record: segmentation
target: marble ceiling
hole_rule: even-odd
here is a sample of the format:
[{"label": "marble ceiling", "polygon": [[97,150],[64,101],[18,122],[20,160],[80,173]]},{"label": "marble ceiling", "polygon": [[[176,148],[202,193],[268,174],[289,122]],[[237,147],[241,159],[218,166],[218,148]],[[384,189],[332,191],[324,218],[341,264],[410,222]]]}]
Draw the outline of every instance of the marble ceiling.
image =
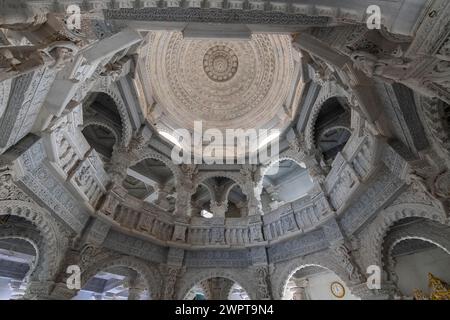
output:
[{"label": "marble ceiling", "polygon": [[299,54],[292,50],[291,37],[287,35],[265,34],[253,34],[250,40],[205,39],[186,39],[181,32],[158,31],[149,33],[145,67],[153,94],[158,106],[149,114],[150,119],[158,118],[159,130],[186,128],[192,132],[194,121],[202,121],[204,131],[209,128],[226,129],[270,128],[284,129],[291,121],[292,113],[289,106],[285,106],[286,100],[291,91],[294,72],[294,55]]}]

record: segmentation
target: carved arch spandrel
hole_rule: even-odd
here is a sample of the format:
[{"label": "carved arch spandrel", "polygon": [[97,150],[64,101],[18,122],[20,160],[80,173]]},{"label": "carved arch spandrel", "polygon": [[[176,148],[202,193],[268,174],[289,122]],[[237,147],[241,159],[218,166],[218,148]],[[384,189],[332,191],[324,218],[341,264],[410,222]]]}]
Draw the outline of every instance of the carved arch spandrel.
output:
[{"label": "carved arch spandrel", "polygon": [[113,255],[111,256],[94,261],[83,268],[81,276],[81,288],[87,283],[87,281],[98,273],[114,267],[124,267],[136,271],[139,276],[143,279],[146,290],[147,288],[151,299],[156,300],[160,299],[162,292],[162,276],[157,269],[145,262],[137,258],[129,256],[117,256]]},{"label": "carved arch spandrel", "polygon": [[317,98],[311,110],[311,112],[305,128],[305,138],[306,148],[309,150],[313,150],[315,147],[315,141],[314,137],[315,125],[321,109],[326,101],[332,98],[341,98],[346,99],[349,103],[347,95],[345,91],[335,82],[331,81],[327,81],[321,89]]},{"label": "carved arch spandrel", "polygon": [[313,266],[321,267],[334,273],[351,289],[352,286],[357,284],[355,281],[350,279],[350,276],[346,270],[333,258],[333,254],[328,252],[321,252],[294,259],[275,265],[273,270],[271,279],[272,281],[272,286],[273,298],[276,300],[282,300],[287,284],[294,273],[298,270],[306,267]]},{"label": "carved arch spandrel", "polygon": [[35,256],[31,264],[28,272],[24,279],[26,280],[34,278],[41,272],[43,272],[48,267],[43,263],[49,260],[41,257],[46,254],[45,247],[44,243],[38,231],[34,232],[28,228],[14,225],[4,225],[0,227],[0,240],[7,239],[15,239],[22,240],[27,242],[34,248],[35,252]]},{"label": "carved arch spandrel", "polygon": [[20,217],[33,224],[37,229],[43,238],[43,244],[41,257],[43,269],[39,273],[35,275],[37,279],[33,279],[31,280],[47,281],[52,280],[57,274],[60,268],[67,245],[67,239],[61,236],[63,233],[52,216],[48,212],[34,204],[27,202],[15,200],[0,201],[0,215],[11,215]]},{"label": "carved arch spandrel", "polygon": [[262,191],[264,178],[269,170],[275,165],[280,163],[283,161],[288,160],[292,161],[300,167],[305,168],[306,168],[305,163],[301,161],[299,157],[296,157],[292,155],[287,154],[287,152],[281,154],[279,158],[273,159],[266,164],[261,168],[261,170],[257,184],[258,191]]},{"label": "carved arch spandrel", "polygon": [[208,268],[204,269],[192,269],[185,272],[181,278],[177,281],[176,294],[176,299],[180,300],[184,299],[191,289],[197,284],[203,281],[211,278],[215,278],[219,277],[228,279],[236,283],[242,287],[248,294],[251,300],[256,299],[256,289],[252,284],[252,278],[249,269],[239,270],[240,269],[218,268]]},{"label": "carved arch spandrel", "polygon": [[396,230],[389,231],[385,238],[383,239],[382,250],[382,261],[390,281],[391,280],[396,281],[397,276],[394,271],[396,262],[395,259],[392,255],[395,246],[404,241],[411,240],[419,240],[430,243],[441,249],[446,253],[450,255],[450,226],[442,225],[432,221],[429,219],[425,219],[414,223],[401,226]]},{"label": "carved arch spandrel", "polygon": [[144,148],[144,149],[138,151],[133,157],[129,165],[130,168],[135,165],[144,160],[149,159],[157,160],[163,163],[172,173],[174,177],[176,186],[181,180],[182,172],[178,166],[174,164],[172,160],[166,156],[158,152],[154,151]]},{"label": "carved arch spandrel", "polygon": [[405,203],[391,206],[381,211],[368,227],[362,234],[360,252],[362,268],[365,270],[369,265],[375,265],[383,267],[382,251],[384,238],[391,227],[398,221],[407,218],[415,217],[418,218],[426,218],[432,221],[437,222],[443,225],[450,225],[449,219],[444,211],[434,206],[414,203]]},{"label": "carved arch spandrel", "polygon": [[197,181],[197,185],[196,187],[200,184],[204,183],[206,179],[218,177],[223,178],[227,178],[235,182],[235,184],[239,185],[239,186],[245,195],[248,190],[244,187],[246,186],[246,182],[245,180],[239,172],[226,172],[224,171],[220,172],[216,172],[207,171],[203,172],[199,172],[198,174]]},{"label": "carved arch spandrel", "polygon": [[127,108],[122,98],[120,93],[118,92],[117,85],[113,84],[108,86],[107,83],[100,82],[94,86],[90,93],[103,93],[109,96],[115,103],[117,109],[119,113],[121,119],[122,125],[121,144],[127,146],[130,141],[132,137],[133,133],[130,116],[129,116]]},{"label": "carved arch spandrel", "polygon": [[81,130],[84,130],[86,127],[91,126],[96,126],[101,127],[110,131],[114,137],[115,141],[114,146],[118,145],[121,141],[121,133],[117,131],[114,127],[112,123],[109,123],[105,120],[99,120],[92,117],[89,117],[83,121],[83,126],[82,124]]}]

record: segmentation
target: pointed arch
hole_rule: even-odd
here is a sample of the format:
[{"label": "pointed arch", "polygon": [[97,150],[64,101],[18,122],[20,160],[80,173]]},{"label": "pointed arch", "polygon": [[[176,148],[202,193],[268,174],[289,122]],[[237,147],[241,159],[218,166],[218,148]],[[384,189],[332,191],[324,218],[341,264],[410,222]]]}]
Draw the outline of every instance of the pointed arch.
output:
[{"label": "pointed arch", "polygon": [[67,245],[67,240],[64,236],[53,217],[47,211],[40,207],[29,202],[14,200],[0,201],[0,215],[11,215],[21,217],[35,226],[43,238],[43,245],[40,250],[41,251],[40,256],[40,268],[37,268],[33,275],[32,280],[47,281],[52,280],[56,275],[59,270]]},{"label": "pointed arch", "polygon": [[216,268],[209,268],[200,270],[197,269],[188,271],[182,278],[179,282],[177,293],[177,299],[181,300],[184,299],[191,289],[197,284],[205,280],[212,278],[225,278],[230,280],[242,287],[248,294],[251,300],[255,299],[255,291],[248,290],[254,288],[250,285],[249,281],[251,281],[250,277],[246,278],[244,273],[237,270],[230,269]]},{"label": "pointed arch", "polygon": [[81,280],[81,286],[83,287],[87,282],[87,281],[98,273],[107,269],[115,267],[121,267],[128,268],[137,272],[137,273],[143,280],[145,285],[148,290],[150,298],[155,300],[161,298],[162,282],[162,277],[158,270],[138,258],[127,256],[122,256],[120,257],[108,257],[94,262],[86,267],[84,271],[82,269]]}]

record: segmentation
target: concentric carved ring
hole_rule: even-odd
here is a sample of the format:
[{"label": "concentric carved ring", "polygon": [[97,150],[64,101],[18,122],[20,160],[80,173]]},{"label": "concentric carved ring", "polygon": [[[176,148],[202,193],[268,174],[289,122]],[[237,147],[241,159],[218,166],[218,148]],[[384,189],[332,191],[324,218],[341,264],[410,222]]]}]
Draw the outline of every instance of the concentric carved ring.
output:
[{"label": "concentric carved ring", "polygon": [[233,77],[236,73],[238,68],[238,59],[236,55],[232,49],[226,46],[222,45],[217,45],[210,48],[206,53],[203,60],[203,67],[205,72],[210,79],[214,81],[222,82],[227,81]]},{"label": "concentric carved ring", "polygon": [[[273,121],[283,107],[283,103],[289,94],[294,73],[292,47],[290,36],[275,34],[254,34],[249,41],[235,41],[203,39],[186,39],[181,32],[151,32],[148,37],[149,44],[146,63],[148,72],[148,76],[157,106],[149,117],[160,115],[158,122],[172,128],[186,128],[193,131],[193,122],[203,120],[203,129],[212,128],[223,130],[233,128],[259,128],[276,125]],[[283,126],[289,121],[289,117],[283,117],[279,124]]]}]

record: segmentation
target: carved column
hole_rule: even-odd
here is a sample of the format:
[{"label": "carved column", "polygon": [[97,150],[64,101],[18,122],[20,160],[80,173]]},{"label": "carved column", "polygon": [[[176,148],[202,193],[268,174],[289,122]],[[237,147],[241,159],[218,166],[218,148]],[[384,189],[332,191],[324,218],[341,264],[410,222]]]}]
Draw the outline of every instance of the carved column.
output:
[{"label": "carved column", "polygon": [[243,193],[247,196],[248,202],[248,215],[260,215],[263,213],[262,208],[261,198],[262,188],[262,184],[260,184],[261,167],[258,167],[250,165],[244,165],[240,172],[244,182]]},{"label": "carved column", "polygon": [[158,196],[157,194],[157,199],[155,203],[157,205],[166,210],[167,210],[170,208],[170,204],[167,198],[170,194],[171,190],[172,189],[170,185],[158,185],[157,190]]},{"label": "carved column", "polygon": [[164,275],[163,284],[161,295],[161,298],[165,300],[170,300],[175,299],[176,295],[175,288],[176,290],[177,280],[181,273],[183,269],[182,269],[184,257],[184,250],[179,248],[171,247],[169,250],[167,258],[167,265],[162,265],[161,268],[162,274]]},{"label": "carved column", "polygon": [[211,212],[213,213],[214,217],[220,217],[224,218],[225,216],[225,214],[228,209],[228,201],[226,200],[221,201],[223,202],[219,202],[212,200],[211,199],[210,206]]},{"label": "carved column", "polygon": [[342,241],[338,241],[335,243],[333,243],[330,249],[333,254],[336,260],[342,267],[347,273],[350,281],[357,283],[363,280],[364,278],[360,272],[353,258],[349,249],[349,245],[346,244]]},{"label": "carved column", "polygon": [[12,292],[10,299],[11,300],[19,300],[23,299],[24,295],[26,291],[26,283],[25,283],[22,281],[14,280],[10,280],[9,285],[10,288]]},{"label": "carved column", "polygon": [[128,144],[124,141],[120,141],[122,143],[114,148],[110,163],[106,168],[106,169],[109,174],[111,179],[114,183],[118,185],[122,185],[122,183],[125,179],[127,175],[127,170],[131,165],[132,163],[137,161],[140,157],[140,153],[142,153],[153,134],[147,126],[142,126],[135,134],[131,139]]},{"label": "carved column", "polygon": [[177,195],[176,200],[176,205],[174,215],[177,216],[191,216],[191,198],[195,191],[197,185],[195,181],[198,172],[198,168],[194,165],[188,165],[184,164],[179,166],[181,171],[180,178],[176,187],[176,191]]},{"label": "carved column", "polygon": [[167,266],[166,271],[166,273],[164,281],[164,288],[163,295],[162,299],[167,300],[172,300],[176,297],[174,297],[175,293],[175,288],[178,275],[181,269],[180,267],[176,266]]},{"label": "carved column", "polygon": [[264,300],[270,300],[272,299],[269,273],[269,268],[266,266],[258,266],[255,270],[256,279],[257,287],[257,294],[256,292],[257,299]]},{"label": "carved column", "polygon": [[67,283],[68,278],[72,275],[70,273],[66,273],[68,266],[72,265],[76,265],[80,266],[81,270],[84,270],[85,266],[82,261],[82,258],[79,250],[72,248],[66,251],[63,262],[61,263],[61,267],[59,271],[56,275],[53,282],[51,283],[51,287],[49,293],[45,296],[41,296],[36,299],[61,300],[69,300],[78,294],[78,289],[69,289]]},{"label": "carved column", "polygon": [[306,279],[292,279],[290,285],[290,290],[292,293],[292,300],[308,300],[308,295],[307,297],[306,289],[308,286],[308,280]]},{"label": "carved column", "polygon": [[231,289],[234,283],[230,280],[225,278],[212,278],[205,281],[206,283],[203,284],[204,288],[205,286],[209,289],[207,290],[210,294],[209,299],[214,300],[227,300]]},{"label": "carved column", "polygon": [[144,290],[142,286],[142,282],[143,280],[138,277],[137,273],[133,272],[133,275],[130,276],[128,280],[128,300],[141,300],[141,296]]},{"label": "carved column", "polygon": [[241,217],[244,217],[248,216],[248,202],[246,201],[241,201],[237,203],[235,203],[236,207],[240,210],[240,213]]},{"label": "carved column", "polygon": [[330,169],[323,166],[320,161],[322,157],[321,153],[317,150],[310,150],[306,144],[304,135],[296,134],[293,130],[287,134],[287,140],[289,145],[289,149],[283,155],[287,156],[293,159],[299,163],[304,163],[309,174],[313,180],[319,183],[323,183],[325,179],[327,172]]},{"label": "carved column", "polygon": [[276,187],[275,187],[271,185],[266,187],[266,191],[267,191],[270,197],[271,202],[269,204],[271,210],[275,210],[284,204],[284,202],[279,200],[279,192]]}]

